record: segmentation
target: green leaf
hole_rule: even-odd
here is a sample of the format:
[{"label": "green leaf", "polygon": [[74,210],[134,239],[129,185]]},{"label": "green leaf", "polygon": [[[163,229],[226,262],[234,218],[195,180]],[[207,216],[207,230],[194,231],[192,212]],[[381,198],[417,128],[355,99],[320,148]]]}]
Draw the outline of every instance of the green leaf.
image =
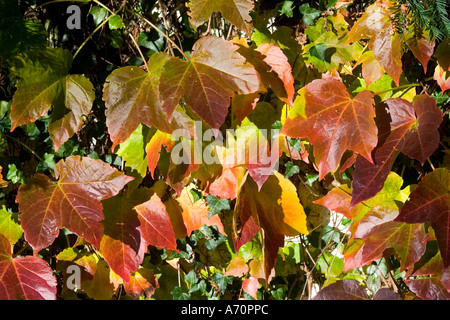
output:
[{"label": "green leaf", "polygon": [[124,26],[122,19],[119,15],[115,15],[111,17],[108,22],[109,28],[112,30],[123,28]]},{"label": "green leaf", "polygon": [[321,11],[317,9],[313,8],[310,7],[309,4],[305,3],[299,7],[299,10],[302,15],[303,22],[307,25],[312,25],[314,24],[314,20],[321,15]]},{"label": "green leaf", "polygon": [[11,214],[7,211],[5,206],[1,206],[3,207],[0,210],[0,234],[4,236],[9,240],[11,244],[15,244],[21,237],[23,233],[23,231],[18,223],[16,223],[13,219]]},{"label": "green leaf", "polygon": [[12,181],[14,183],[21,183],[21,184],[25,183],[23,172],[18,169],[15,164],[9,164],[8,167],[8,173],[6,177],[7,179]]},{"label": "green leaf", "polygon": [[106,9],[99,6],[93,6],[91,10],[90,9],[90,14],[92,15],[94,22],[95,26],[98,26],[108,15],[108,13]]},{"label": "green leaf", "polygon": [[183,292],[181,288],[177,286],[170,292],[174,300],[189,300],[191,299],[190,295],[184,292]]},{"label": "green leaf", "polygon": [[213,195],[209,195],[205,198],[208,203],[209,208],[208,217],[210,218],[218,213],[223,210],[230,210],[230,207],[228,199],[222,198],[224,199],[219,199],[215,196]]},{"label": "green leaf", "polygon": [[278,11],[280,15],[284,14],[288,17],[290,18],[293,17],[294,12],[293,14],[292,6],[294,2],[295,1],[291,1],[288,0],[284,1],[282,5],[279,9]]},{"label": "green leaf", "polygon": [[286,167],[285,178],[289,178],[293,176],[294,174],[298,174],[300,171],[299,167],[296,165],[294,165],[292,161],[288,161],[285,165]]},{"label": "green leaf", "polygon": [[221,273],[215,273],[212,279],[218,286],[222,293],[224,293],[228,285],[229,283],[230,285],[233,281],[233,277],[225,276]]}]

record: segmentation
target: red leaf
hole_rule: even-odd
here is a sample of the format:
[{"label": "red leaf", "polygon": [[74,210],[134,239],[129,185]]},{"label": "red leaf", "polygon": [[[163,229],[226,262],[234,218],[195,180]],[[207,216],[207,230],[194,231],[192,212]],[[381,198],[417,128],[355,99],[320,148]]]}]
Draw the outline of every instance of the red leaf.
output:
[{"label": "red leaf", "polygon": [[419,223],[430,222],[435,232],[438,244],[445,268],[450,265],[450,175],[450,171],[445,168],[438,168],[424,177],[419,183],[417,187],[410,193],[410,198],[401,209],[399,216],[394,220],[409,223]]},{"label": "red leaf", "polygon": [[9,242],[6,238],[0,235],[0,300],[56,300],[57,284],[53,271],[44,260],[34,256],[21,256],[14,258],[11,255],[11,250]]},{"label": "red leaf", "polygon": [[106,108],[106,123],[110,137],[113,142],[112,149],[117,145],[124,142],[141,123],[145,124],[149,127],[155,127],[163,132],[172,133],[175,129],[183,128],[192,133],[194,125],[192,120],[180,109],[175,110],[176,104],[171,116],[171,122],[162,108],[163,101],[161,100],[159,87],[160,77],[164,67],[170,57],[162,53],[152,55],[148,63],[149,67],[148,73],[141,69],[132,65],[114,70],[107,78],[103,93],[103,98]]},{"label": "red leaf", "polygon": [[219,198],[226,198],[232,200],[236,198],[237,193],[237,189],[243,179],[245,174],[245,169],[241,166],[230,168],[224,168],[221,175],[210,185],[209,189],[209,193]]},{"label": "red leaf", "polygon": [[450,300],[450,294],[445,287],[441,282],[438,277],[434,276],[433,277],[423,278],[422,279],[406,280],[405,282],[409,289],[413,292],[419,297],[425,300]]},{"label": "red leaf", "polygon": [[367,300],[369,299],[364,287],[358,283],[358,281],[351,279],[344,279],[331,284],[319,291],[313,300]]},{"label": "red leaf", "polygon": [[382,288],[378,290],[373,298],[373,300],[402,300],[401,296],[397,293],[389,289],[385,288]]},{"label": "red leaf", "polygon": [[148,201],[137,206],[134,208],[137,212],[140,223],[140,230],[141,230],[143,239],[149,244],[159,248],[165,248],[177,251],[177,247],[175,235],[170,218],[165,206],[161,201],[158,195],[154,194]]},{"label": "red leaf", "polygon": [[127,293],[128,294],[137,298],[143,295],[147,298],[150,298],[154,293],[156,288],[159,288],[159,284],[153,271],[149,269],[144,268],[140,268],[135,274],[131,276],[129,281],[124,283],[124,288]]},{"label": "red leaf", "polygon": [[102,202],[104,208],[103,210],[105,218],[103,222],[104,228],[104,235],[100,244],[100,249],[103,256],[113,271],[123,279],[128,282],[130,274],[136,272],[143,261],[145,252],[147,248],[147,244],[143,236],[138,216],[133,209],[134,206],[147,200],[150,196],[151,192],[145,188],[141,188],[136,190],[129,196],[122,194],[106,200]]},{"label": "red leaf", "polygon": [[340,81],[330,78],[314,80],[305,87],[304,101],[305,113],[306,118],[301,116],[296,108],[292,109],[286,121],[281,133],[294,138],[308,138],[314,149],[314,154],[319,170],[319,178],[322,179],[328,172],[336,170],[345,151],[352,150],[372,162],[371,152],[377,143],[377,128],[374,120],[375,112],[373,106],[373,97],[372,93],[365,91],[358,93],[356,97],[352,100],[344,84]]},{"label": "red leaf", "polygon": [[250,278],[245,279],[242,284],[242,289],[248,294],[256,300],[257,298],[257,292],[259,287],[259,283],[258,279],[253,277],[248,277]]},{"label": "red leaf", "polygon": [[184,61],[177,58],[172,58],[164,65],[164,71],[161,76],[159,88],[163,107],[170,119],[182,95],[185,101],[197,115],[213,128],[219,128],[223,123],[227,115],[231,100],[235,92],[239,94],[247,94],[259,91],[261,86],[258,74],[252,65],[246,62],[244,57],[235,51],[238,47],[231,42],[212,36],[207,36],[199,39],[194,45],[191,61]]},{"label": "red leaf", "polygon": [[425,74],[427,71],[427,66],[430,59],[434,52],[434,46],[435,44],[433,40],[433,42],[429,42],[428,40],[424,38],[419,38],[421,39],[415,39],[410,42],[409,46],[414,55],[421,63],[423,67]]},{"label": "red leaf", "polygon": [[426,95],[417,95],[413,99],[414,106],[406,100],[398,98],[389,99],[382,103],[376,106],[376,122],[378,129],[378,144],[373,153],[374,164],[360,157],[355,161],[355,169],[353,177],[352,187],[354,191],[351,204],[353,206],[376,195],[382,188],[391,168],[392,161],[395,151],[399,150],[410,157],[418,160],[423,164],[426,160],[435,150],[438,147],[440,139],[438,129],[439,125],[442,120],[442,113],[436,106],[436,101],[432,98]]},{"label": "red leaf", "polygon": [[19,205],[22,226],[26,239],[36,252],[50,245],[56,237],[60,228],[66,228],[98,247],[103,233],[103,226],[99,223],[104,218],[100,201],[115,195],[134,178],[124,175],[111,166],[100,161],[85,157],[71,156],[58,162],[55,167],[55,176],[60,179],[55,183],[43,174],[36,174],[28,179],[27,183],[20,186],[16,200]]}]

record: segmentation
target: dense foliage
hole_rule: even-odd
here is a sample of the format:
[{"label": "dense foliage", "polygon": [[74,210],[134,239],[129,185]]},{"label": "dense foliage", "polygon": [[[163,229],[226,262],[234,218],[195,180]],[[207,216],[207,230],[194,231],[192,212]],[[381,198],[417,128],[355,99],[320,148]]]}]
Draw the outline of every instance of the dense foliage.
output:
[{"label": "dense foliage", "polygon": [[154,0],[82,0],[76,1],[0,0],[0,290],[0,299],[277,299],[450,299],[450,141],[449,118],[450,60],[450,7],[446,1],[378,1]]}]

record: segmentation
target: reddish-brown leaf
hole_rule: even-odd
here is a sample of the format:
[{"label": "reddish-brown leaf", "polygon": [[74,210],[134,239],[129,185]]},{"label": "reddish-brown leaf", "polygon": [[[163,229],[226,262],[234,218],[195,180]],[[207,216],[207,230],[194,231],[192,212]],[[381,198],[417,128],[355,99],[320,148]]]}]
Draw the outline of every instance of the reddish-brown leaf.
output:
[{"label": "reddish-brown leaf", "polygon": [[45,261],[40,258],[33,256],[21,256],[13,258],[9,241],[5,237],[0,234],[0,300],[56,300],[57,286],[57,282],[52,270]]},{"label": "reddish-brown leaf", "polygon": [[419,297],[425,300],[450,300],[450,293],[446,289],[437,276],[427,277],[427,278],[407,280],[405,282],[409,289],[413,292]]},{"label": "reddish-brown leaf", "polygon": [[260,91],[261,85],[258,73],[252,65],[246,62],[244,57],[235,51],[239,48],[231,42],[212,36],[206,36],[197,41],[193,47],[192,60],[184,61],[177,58],[172,58],[164,65],[164,71],[161,76],[159,88],[163,107],[170,119],[182,95],[185,101],[197,115],[213,128],[219,128],[225,120],[231,100],[235,92],[239,94],[247,94]]},{"label": "reddish-brown leaf", "polygon": [[259,282],[257,278],[253,277],[248,277],[250,278],[245,279],[242,284],[242,289],[253,298],[256,299],[257,299],[257,291],[259,287]]},{"label": "reddish-brown leaf", "polygon": [[209,192],[213,195],[219,198],[226,198],[232,200],[236,198],[237,194],[237,190],[245,175],[245,169],[241,166],[230,168],[224,168],[221,174],[217,179],[213,181],[209,188]]},{"label": "reddish-brown leaf", "polygon": [[417,95],[413,99],[414,106],[406,100],[399,98],[389,99],[382,103],[376,106],[376,122],[378,129],[378,145],[372,152],[374,164],[360,157],[356,161],[352,184],[353,192],[351,205],[353,206],[376,195],[382,188],[391,168],[392,160],[396,151],[399,150],[410,157],[418,160],[423,164],[426,160],[435,150],[438,146],[440,139],[438,129],[439,125],[442,120],[442,112],[437,108],[435,100],[426,95]]},{"label": "reddish-brown leaf", "polygon": [[103,98],[106,108],[106,123],[110,137],[113,142],[112,148],[119,144],[124,142],[141,123],[145,124],[149,127],[155,127],[164,132],[171,133],[175,130],[181,128],[185,129],[192,133],[194,124],[192,119],[188,117],[184,111],[180,108],[175,109],[177,105],[173,108],[170,121],[162,107],[163,100],[161,100],[159,88],[160,77],[166,63],[170,60],[169,56],[162,53],[152,55],[148,63],[149,67],[148,73],[142,70],[143,69],[133,66],[129,66],[116,69],[107,78],[103,93]]},{"label": "reddish-brown leaf", "polygon": [[165,206],[162,202],[158,195],[154,194],[148,201],[135,207],[140,223],[140,231],[142,232],[142,236],[148,244],[161,248],[165,248],[175,250],[177,251],[177,247],[175,235],[170,218]]},{"label": "reddish-brown leaf", "polygon": [[410,198],[401,209],[399,216],[394,220],[409,223],[419,223],[430,222],[435,232],[438,244],[444,265],[444,268],[450,265],[450,171],[445,168],[438,168],[424,177],[419,183],[417,187],[410,193]]},{"label": "reddish-brown leaf", "polygon": [[100,245],[100,250],[104,258],[108,263],[112,270],[124,280],[128,281],[130,274],[137,271],[144,258],[144,254],[148,245],[144,236],[140,220],[132,207],[147,200],[151,194],[150,190],[146,188],[141,188],[136,190],[129,196],[125,194],[121,194],[109,199],[102,201],[103,207],[103,211],[105,218],[102,222],[104,226],[104,233]]},{"label": "reddish-brown leaf", "polygon": [[42,174],[36,174],[28,179],[27,183],[20,186],[16,200],[19,205],[22,226],[26,239],[36,252],[50,245],[56,237],[60,228],[66,228],[98,247],[103,234],[103,227],[100,222],[104,217],[100,201],[115,195],[129,182],[134,179],[123,174],[114,168],[100,160],[95,160],[87,157],[71,156],[58,162],[55,167],[55,176],[59,181],[53,182],[46,176]]},{"label": "reddish-brown leaf", "polygon": [[427,71],[427,66],[430,59],[434,52],[434,47],[435,43],[434,41],[430,42],[429,40],[424,38],[422,38],[418,39],[410,40],[409,46],[414,55],[421,63],[423,67],[425,74]]},{"label": "reddish-brown leaf", "polygon": [[351,279],[344,279],[331,284],[319,291],[313,300],[370,300],[366,292],[364,287],[358,283],[358,281]]},{"label": "reddish-brown leaf", "polygon": [[353,100],[346,89],[345,85],[340,81],[330,78],[314,80],[305,87],[304,96],[296,99],[304,99],[304,111],[305,117],[301,117],[301,112],[294,107],[289,114],[281,133],[294,138],[308,138],[314,149],[314,153],[319,171],[319,178],[322,179],[327,173],[336,170],[345,151],[351,150],[372,162],[371,152],[377,143],[377,128],[374,120],[375,112],[373,106],[373,94],[367,91],[359,92]]},{"label": "reddish-brown leaf", "polygon": [[159,284],[155,274],[152,270],[145,268],[140,268],[134,275],[130,276],[130,280],[124,283],[124,288],[127,293],[128,294],[137,298],[141,296],[145,296],[146,298],[150,298],[154,293],[157,288],[159,288]]}]

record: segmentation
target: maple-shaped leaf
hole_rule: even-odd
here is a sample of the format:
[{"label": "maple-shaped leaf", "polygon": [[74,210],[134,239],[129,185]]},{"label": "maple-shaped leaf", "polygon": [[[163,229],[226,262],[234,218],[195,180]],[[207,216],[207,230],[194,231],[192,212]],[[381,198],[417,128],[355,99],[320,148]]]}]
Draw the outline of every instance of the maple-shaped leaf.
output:
[{"label": "maple-shaped leaf", "polygon": [[418,279],[407,279],[405,282],[409,289],[413,292],[419,297],[425,300],[450,300],[450,294],[437,276],[430,277]]},{"label": "maple-shaped leaf", "polygon": [[369,300],[369,298],[364,287],[357,281],[353,279],[344,279],[331,284],[325,288],[321,289],[313,299],[314,300]]},{"label": "maple-shaped leaf", "polygon": [[234,213],[235,224],[234,225],[235,233],[237,225],[245,226],[250,216],[264,231],[264,263],[265,279],[267,281],[276,259],[279,247],[283,246],[285,236],[294,236],[300,234],[308,234],[306,223],[306,215],[298,197],[295,187],[290,180],[286,179],[279,173],[274,171],[273,175],[269,176],[267,180],[260,190],[252,178],[248,176],[240,189],[236,202]]},{"label": "maple-shaped leaf", "polygon": [[154,293],[157,288],[159,288],[159,284],[155,274],[153,271],[147,268],[140,268],[136,273],[132,275],[128,281],[124,283],[124,288],[127,293],[128,294],[137,298],[141,296],[145,296],[146,298],[150,298]]},{"label": "maple-shaped leaf", "polygon": [[385,249],[394,248],[399,256],[402,271],[420,259],[425,250],[426,235],[423,225],[419,224],[412,225],[393,221],[399,215],[399,205],[407,199],[409,189],[400,190],[404,181],[396,174],[391,172],[388,176],[381,191],[373,198],[351,207],[352,191],[345,185],[331,190],[326,196],[314,202],[323,205],[329,209],[343,214],[354,221],[349,229],[352,233],[352,240],[345,253],[345,271],[365,265],[381,257]]},{"label": "maple-shaped leaf", "polygon": [[241,39],[233,41],[240,47],[237,51],[246,58],[246,60],[252,64],[258,72],[261,79],[261,81],[265,88],[272,88],[273,92],[284,102],[292,106],[295,92],[291,65],[289,64],[288,59],[283,52],[280,47],[273,44],[262,43],[256,49],[250,48],[242,37]]},{"label": "maple-shaped leaf", "polygon": [[140,230],[141,230],[143,239],[145,239],[146,243],[160,248],[165,248],[175,250],[177,251],[177,247],[175,235],[169,215],[165,206],[162,202],[158,195],[154,194],[149,200],[135,207],[140,223]]},{"label": "maple-shaped leaf", "polygon": [[113,271],[123,279],[128,282],[130,274],[136,272],[143,261],[148,244],[143,235],[142,224],[134,208],[137,205],[148,200],[152,192],[147,188],[139,188],[129,195],[127,194],[121,194],[106,200],[102,201],[104,218],[102,224],[104,227],[104,234],[100,243],[100,250],[104,258]]},{"label": "maple-shaped leaf", "polygon": [[58,162],[55,167],[55,177],[59,181],[55,182],[43,174],[36,174],[27,179],[27,183],[20,185],[16,201],[19,205],[19,210],[21,214],[21,223],[26,239],[36,252],[50,245],[57,236],[60,228],[66,228],[98,247],[103,234],[103,227],[100,222],[104,217],[100,201],[115,195],[129,182],[134,179],[123,174],[114,168],[100,160],[95,160],[87,157],[71,156]]},{"label": "maple-shaped leaf", "polygon": [[47,262],[35,256],[26,256],[12,257],[11,245],[7,239],[0,234],[0,300],[56,300],[57,286],[56,278],[53,274],[53,270],[48,266]]},{"label": "maple-shaped leaf", "polygon": [[174,105],[173,112],[170,121],[162,108],[163,100],[161,100],[159,86],[160,78],[166,64],[171,58],[167,55],[162,53],[158,53],[151,56],[148,62],[149,68],[148,73],[138,67],[129,66],[116,69],[107,77],[103,92],[103,97],[106,107],[106,123],[110,137],[113,142],[113,150],[116,145],[124,142],[132,133],[142,123],[150,127],[155,127],[164,132],[171,133],[177,129],[185,129],[189,132],[193,132],[193,122],[180,107],[176,108],[178,104]]},{"label": "maple-shaped leaf", "polygon": [[370,39],[368,48],[372,50],[375,57],[383,68],[393,79],[397,86],[399,85],[400,76],[402,72],[402,64],[401,60],[402,54],[402,50],[401,45],[402,43],[400,35],[396,34],[392,28],[390,22],[390,10],[379,3],[376,3],[371,5],[365,10],[363,14],[353,26],[348,35],[347,44],[362,39]]},{"label": "maple-shaped leaf", "polygon": [[332,78],[315,80],[300,90],[298,98],[300,102],[291,110],[280,133],[295,138],[308,138],[314,149],[314,154],[319,170],[319,178],[321,179],[328,173],[335,170],[338,166],[343,155],[346,150],[351,150],[372,162],[371,152],[377,143],[377,128],[374,120],[375,112],[373,106],[373,94],[367,91],[360,92],[352,99],[346,89],[345,85],[341,82]]},{"label": "maple-shaped leaf", "polygon": [[410,198],[401,209],[399,216],[394,220],[409,223],[418,223],[431,222],[431,225],[434,229],[443,262],[445,268],[450,265],[450,182],[450,171],[445,168],[438,168],[424,177],[419,183],[417,187],[410,193]]},{"label": "maple-shaped leaf", "polygon": [[95,97],[92,83],[82,75],[68,75],[67,73],[72,64],[72,56],[69,51],[58,48],[49,48],[41,51],[35,51],[16,57],[13,63],[13,70],[20,77],[11,107],[11,132],[17,127],[37,120],[52,108],[51,119],[48,130],[55,145],[55,151],[76,132],[80,129],[83,123],[82,117],[89,114]]},{"label": "maple-shaped leaf", "polygon": [[190,21],[196,28],[208,20],[213,12],[220,12],[222,16],[248,35],[250,35],[252,28],[250,12],[253,7],[253,0],[228,0],[230,1],[222,0],[189,0],[188,6],[190,10],[189,14],[191,18]]},{"label": "maple-shaped leaf", "polygon": [[410,157],[419,160],[423,166],[426,160],[435,150],[438,147],[440,138],[438,128],[443,116],[441,111],[436,105],[436,100],[425,94],[414,96],[413,104],[401,98],[391,98],[376,106],[376,122],[378,129],[378,146],[372,151],[373,163],[359,156],[355,163],[355,170],[353,176],[352,188],[354,189],[351,205],[353,206],[376,195],[382,188],[391,168],[392,162],[396,151],[399,150]]},{"label": "maple-shaped leaf", "polygon": [[246,62],[244,57],[235,51],[240,47],[231,42],[212,36],[207,36],[199,39],[193,46],[192,60],[184,61],[177,58],[171,58],[164,66],[164,70],[161,76],[159,87],[161,101],[163,101],[163,108],[171,120],[175,108],[178,104],[182,95],[185,101],[197,115],[213,128],[219,128],[225,120],[231,100],[235,93],[242,94],[250,94],[261,90],[261,83],[258,73],[252,65]]}]

